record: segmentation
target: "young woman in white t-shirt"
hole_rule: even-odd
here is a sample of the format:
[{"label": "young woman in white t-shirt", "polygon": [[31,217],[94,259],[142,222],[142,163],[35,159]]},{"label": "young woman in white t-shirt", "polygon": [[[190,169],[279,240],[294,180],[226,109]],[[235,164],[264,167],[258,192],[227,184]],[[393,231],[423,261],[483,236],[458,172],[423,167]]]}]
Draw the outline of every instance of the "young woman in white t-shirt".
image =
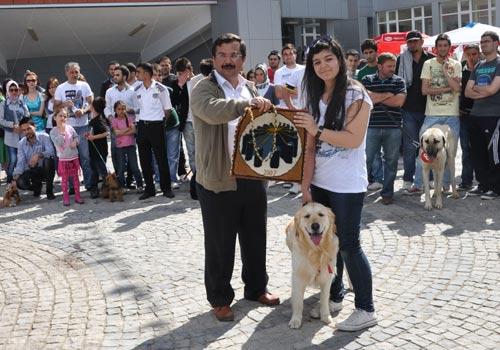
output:
[{"label": "young woman in white t-shirt", "polygon": [[372,296],[372,276],[369,263],[360,245],[360,223],[364,197],[368,183],[367,176],[365,150],[365,139],[372,102],[363,87],[357,82],[347,77],[347,72],[344,52],[339,44],[330,37],[323,37],[312,44],[308,53],[302,89],[306,92],[306,106],[310,113],[298,112],[294,119],[297,126],[304,127],[307,131],[304,172],[302,186],[304,203],[315,201],[330,207],[336,216],[336,224],[340,247],[337,263],[337,274],[330,289],[330,308],[332,312],[341,310],[345,291],[342,281],[343,267],[345,263],[355,294],[355,310],[347,319],[336,324],[339,330],[354,331],[369,327],[377,323]]}]

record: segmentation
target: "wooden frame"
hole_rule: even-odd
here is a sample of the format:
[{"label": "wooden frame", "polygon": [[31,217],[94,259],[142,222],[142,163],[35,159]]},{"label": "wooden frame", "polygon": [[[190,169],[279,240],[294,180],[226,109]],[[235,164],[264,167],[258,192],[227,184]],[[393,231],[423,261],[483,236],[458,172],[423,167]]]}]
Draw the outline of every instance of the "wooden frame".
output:
[{"label": "wooden frame", "polygon": [[240,120],[236,129],[234,150],[232,160],[231,174],[236,177],[258,179],[265,179],[277,181],[302,182],[305,145],[305,129],[294,126],[293,117],[297,111],[272,107],[270,111],[262,113],[247,107],[244,115]]}]

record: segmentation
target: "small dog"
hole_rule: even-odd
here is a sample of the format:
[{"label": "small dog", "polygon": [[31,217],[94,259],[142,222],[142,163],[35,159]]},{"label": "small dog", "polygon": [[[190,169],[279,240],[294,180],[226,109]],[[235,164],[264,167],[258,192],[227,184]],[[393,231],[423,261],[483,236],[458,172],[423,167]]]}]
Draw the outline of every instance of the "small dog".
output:
[{"label": "small dog", "polygon": [[18,205],[21,201],[20,194],[19,196],[19,191],[10,184],[6,187],[6,188],[3,199],[2,204],[3,207],[14,207]]},{"label": "small dog", "polygon": [[105,179],[101,188],[101,197],[105,199],[109,198],[110,202],[119,201],[123,201],[123,190],[120,185],[115,172],[107,175]]},{"label": "small dog", "polygon": [[430,171],[432,168],[434,179],[434,185],[435,208],[440,209],[443,207],[442,196],[444,172],[447,165],[451,173],[452,198],[458,198],[459,195],[456,189],[455,172],[455,160],[457,145],[457,140],[454,135],[449,126],[445,125],[435,125],[425,131],[422,135],[420,140],[421,148],[420,156],[422,161],[423,178],[425,197],[425,209],[432,210],[432,205],[430,193],[429,176]]},{"label": "small dog", "polygon": [[299,328],[302,322],[303,302],[305,289],[309,284],[320,288],[319,314],[314,310],[310,313],[314,317],[318,317],[327,324],[331,322],[329,303],[330,286],[335,275],[336,260],[339,247],[339,241],[336,234],[335,217],[330,209],[318,203],[308,203],[297,212],[293,220],[286,229],[286,243],[292,254],[292,317],[289,323],[290,328]]}]

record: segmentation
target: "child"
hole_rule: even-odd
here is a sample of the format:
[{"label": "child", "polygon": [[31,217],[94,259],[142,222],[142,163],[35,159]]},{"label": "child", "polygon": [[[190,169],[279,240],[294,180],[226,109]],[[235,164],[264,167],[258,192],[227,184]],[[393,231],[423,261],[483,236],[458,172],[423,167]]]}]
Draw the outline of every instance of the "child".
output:
[{"label": "child", "polygon": [[113,131],[116,136],[116,147],[118,167],[117,172],[118,177],[121,187],[125,186],[125,177],[126,161],[127,161],[135,179],[138,193],[143,192],[143,182],[142,175],[139,169],[137,161],[135,138],[134,139],[135,129],[133,118],[127,115],[127,105],[122,101],[117,101],[114,105],[115,118],[112,119],[111,123]]},{"label": "child", "polygon": [[82,204],[85,202],[80,197],[78,172],[80,167],[77,148],[79,141],[76,131],[69,125],[66,122],[68,116],[68,112],[66,108],[62,107],[56,111],[55,116],[56,126],[51,130],[50,135],[51,139],[55,146],[58,158],[58,172],[61,177],[61,185],[63,193],[63,206],[70,206],[69,191],[69,178],[72,177],[75,194],[75,203]]},{"label": "child", "polygon": [[106,161],[108,153],[107,137],[108,135],[107,122],[104,116],[105,101],[102,97],[98,97],[92,101],[91,112],[92,118],[89,123],[90,132],[85,135],[86,138],[89,142],[89,147],[90,163],[92,171],[91,181],[91,198],[95,199],[99,197],[98,182],[100,175],[103,181],[108,173],[106,165]]}]

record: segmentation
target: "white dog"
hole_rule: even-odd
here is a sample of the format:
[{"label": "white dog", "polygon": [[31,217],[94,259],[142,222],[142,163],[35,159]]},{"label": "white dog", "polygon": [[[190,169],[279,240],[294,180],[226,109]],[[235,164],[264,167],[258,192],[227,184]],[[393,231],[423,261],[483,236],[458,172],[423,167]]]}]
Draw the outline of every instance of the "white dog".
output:
[{"label": "white dog", "polygon": [[302,322],[303,304],[305,289],[309,284],[320,288],[319,316],[316,308],[310,313],[314,317],[319,317],[324,323],[330,323],[331,319],[330,315],[329,300],[330,287],[335,274],[336,259],[339,247],[339,242],[336,234],[335,217],[330,209],[318,203],[308,203],[297,212],[293,220],[288,226],[286,232],[286,242],[292,254],[292,317],[289,323],[290,328],[299,328]]},{"label": "white dog", "polygon": [[447,165],[451,173],[452,198],[459,198],[456,188],[455,173],[455,160],[457,144],[457,140],[448,125],[434,125],[423,133],[421,137],[421,154],[425,200],[425,207],[428,211],[432,209],[432,205],[430,193],[429,175],[431,168],[433,172],[435,188],[433,197],[435,197],[435,207],[440,210],[443,207],[442,196],[444,172]]}]

